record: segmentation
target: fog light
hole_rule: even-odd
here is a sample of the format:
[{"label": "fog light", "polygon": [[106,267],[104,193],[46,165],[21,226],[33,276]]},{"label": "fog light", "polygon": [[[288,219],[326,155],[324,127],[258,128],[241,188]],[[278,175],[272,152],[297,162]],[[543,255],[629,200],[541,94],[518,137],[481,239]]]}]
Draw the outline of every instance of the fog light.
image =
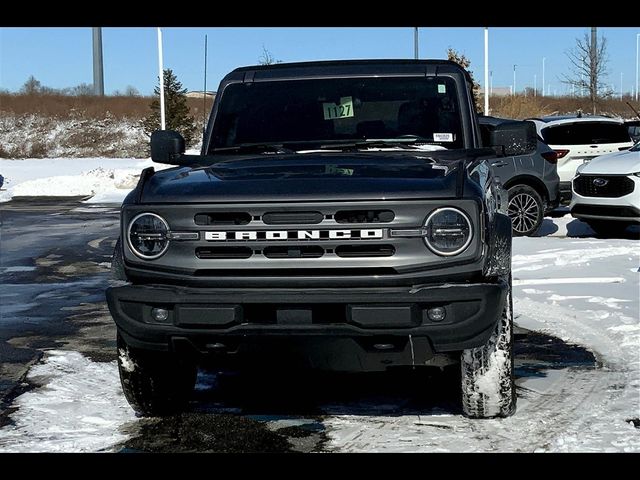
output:
[{"label": "fog light", "polygon": [[165,309],[161,308],[152,308],[151,313],[152,319],[158,322],[166,322],[169,316],[169,311]]},{"label": "fog light", "polygon": [[435,307],[427,310],[427,314],[428,318],[432,321],[437,322],[444,320],[446,316],[446,309],[443,307]]}]

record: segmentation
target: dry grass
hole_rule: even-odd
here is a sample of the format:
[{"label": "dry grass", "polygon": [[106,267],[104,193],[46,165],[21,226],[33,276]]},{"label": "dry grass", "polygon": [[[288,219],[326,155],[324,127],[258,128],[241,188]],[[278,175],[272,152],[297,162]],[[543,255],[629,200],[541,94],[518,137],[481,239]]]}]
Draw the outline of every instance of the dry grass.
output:
[{"label": "dry grass", "polygon": [[[497,97],[490,99],[491,115],[508,118],[520,119],[558,114],[574,114],[579,110],[586,114],[591,113],[592,109],[589,99],[572,97],[535,97],[520,95]],[[640,102],[631,101],[631,97],[621,99],[607,99],[598,101],[597,113],[612,116],[620,116],[624,118],[635,118],[635,114],[626,102],[630,102],[636,110],[640,111]]]},{"label": "dry grass", "polygon": [[[55,95],[44,95],[36,94],[30,95],[0,94],[0,114],[11,114],[17,116],[35,114],[41,116],[61,119],[74,118],[87,118],[100,119],[109,116],[118,119],[141,119],[147,116],[150,111],[149,106],[153,97],[108,96],[104,97]],[[189,98],[187,102],[193,115],[197,118],[202,118],[202,112],[203,104],[202,99]],[[211,100],[207,100],[207,110],[211,109]]]}]

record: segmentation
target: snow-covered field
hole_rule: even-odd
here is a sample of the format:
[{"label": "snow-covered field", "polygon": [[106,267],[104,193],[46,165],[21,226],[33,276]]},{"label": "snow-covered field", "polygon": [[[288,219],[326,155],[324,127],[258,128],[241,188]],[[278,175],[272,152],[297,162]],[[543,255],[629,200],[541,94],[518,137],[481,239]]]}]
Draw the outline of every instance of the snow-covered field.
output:
[{"label": "snow-covered field", "polygon": [[[379,415],[357,414],[357,407],[345,413],[326,405],[323,423],[329,440],[324,448],[336,451],[433,451],[456,452],[463,451],[640,452],[640,428],[633,425],[640,417],[640,243],[635,239],[596,239],[589,227],[568,216],[546,220],[538,238],[514,238],[513,266],[514,310],[517,324],[527,329],[541,331],[584,346],[595,354],[600,364],[599,368],[551,370],[544,376],[520,378],[518,385],[519,409],[512,418],[495,420],[470,420],[458,415],[437,411],[395,415],[382,408]],[[29,379],[42,386],[20,396],[13,402],[17,410],[10,415],[12,423],[0,428],[0,452],[31,451],[94,451],[109,450],[126,438],[126,425],[137,421],[122,394],[115,363],[95,363],[75,351],[54,350],[46,352],[43,362],[30,370]],[[154,164],[150,160],[122,159],[51,159],[47,160],[0,160],[0,173],[6,177],[5,191],[0,191],[0,201],[7,201],[13,196],[54,195],[93,195],[93,202],[119,201],[134,187],[141,169]]]}]

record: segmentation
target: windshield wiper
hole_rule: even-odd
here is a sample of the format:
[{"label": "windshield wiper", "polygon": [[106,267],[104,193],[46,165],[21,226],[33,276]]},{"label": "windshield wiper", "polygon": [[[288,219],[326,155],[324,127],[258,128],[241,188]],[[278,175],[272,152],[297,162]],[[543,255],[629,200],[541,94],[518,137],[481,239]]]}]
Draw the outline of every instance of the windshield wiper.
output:
[{"label": "windshield wiper", "polygon": [[411,150],[417,149],[420,144],[428,143],[418,138],[411,138],[406,140],[402,139],[386,140],[379,139],[373,140],[355,141],[339,143],[323,144],[318,148],[329,150],[333,149],[346,150],[358,150],[370,148],[378,148],[393,147]]},{"label": "windshield wiper", "polygon": [[234,152],[243,152],[251,153],[249,152],[260,153],[284,153],[288,154],[292,153],[296,153],[296,151],[286,147],[281,144],[274,144],[260,143],[256,144],[250,143],[240,144],[234,146],[211,149],[211,153]]}]

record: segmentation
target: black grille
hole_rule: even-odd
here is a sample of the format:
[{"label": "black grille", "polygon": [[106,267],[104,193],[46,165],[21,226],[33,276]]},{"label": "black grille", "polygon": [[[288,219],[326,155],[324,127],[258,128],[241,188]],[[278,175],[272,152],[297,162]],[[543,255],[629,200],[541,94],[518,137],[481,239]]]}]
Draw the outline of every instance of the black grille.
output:
[{"label": "black grille", "polygon": [[252,216],[247,212],[215,212],[213,213],[199,213],[194,216],[194,221],[196,225],[246,225],[251,222]]},{"label": "black grille", "polygon": [[338,223],[386,223],[394,221],[395,216],[394,212],[390,210],[343,210],[335,213],[335,221]]},{"label": "black grille", "polygon": [[253,251],[250,247],[236,246],[223,246],[221,247],[200,247],[196,248],[196,256],[201,259],[245,259],[249,258],[253,255]]},{"label": "black grille", "polygon": [[[377,268],[372,268],[365,267],[361,268],[303,268],[287,269],[286,276],[293,277],[305,276],[312,277],[343,276],[361,276],[384,275],[393,275],[397,273],[396,269],[387,267]],[[283,275],[283,269],[200,269],[195,271],[193,275],[197,277],[279,277]]]},{"label": "black grille", "polygon": [[335,250],[335,254],[340,257],[345,258],[372,257],[384,257],[393,256],[395,253],[395,247],[392,245],[340,245]]},{"label": "black grille", "polygon": [[635,184],[629,177],[623,176],[616,176],[580,175],[573,182],[573,187],[576,192],[582,196],[591,197],[604,197],[615,198],[624,196],[633,192]]},{"label": "black grille", "polygon": [[262,219],[265,224],[276,225],[290,225],[319,224],[324,220],[325,216],[320,212],[268,212],[263,215]]},{"label": "black grille", "polygon": [[265,257],[274,259],[289,258],[318,258],[324,256],[325,250],[319,246],[307,245],[309,246],[269,246],[264,248],[263,253]]}]

